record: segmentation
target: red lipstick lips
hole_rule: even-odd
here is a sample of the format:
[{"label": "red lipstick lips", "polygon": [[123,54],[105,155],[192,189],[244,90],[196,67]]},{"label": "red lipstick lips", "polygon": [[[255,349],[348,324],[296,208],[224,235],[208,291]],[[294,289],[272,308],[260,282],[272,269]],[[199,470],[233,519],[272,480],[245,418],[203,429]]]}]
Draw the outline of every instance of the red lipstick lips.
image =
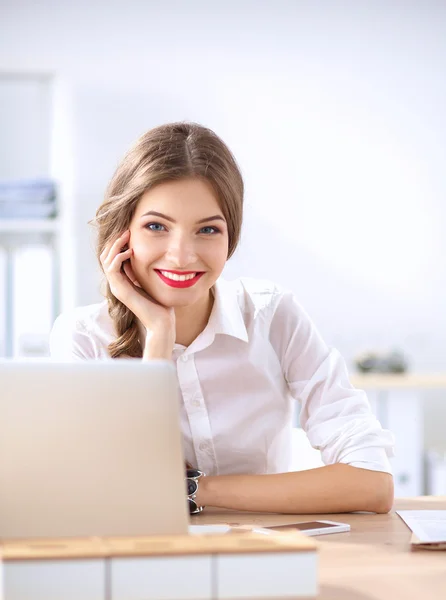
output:
[{"label": "red lipstick lips", "polygon": [[160,270],[154,269],[162,281],[171,287],[178,288],[189,288],[196,284],[200,278],[204,275],[204,272],[186,271],[169,271],[165,270],[163,271],[177,275],[188,275],[196,273],[195,277],[185,280],[177,280],[166,277]]}]

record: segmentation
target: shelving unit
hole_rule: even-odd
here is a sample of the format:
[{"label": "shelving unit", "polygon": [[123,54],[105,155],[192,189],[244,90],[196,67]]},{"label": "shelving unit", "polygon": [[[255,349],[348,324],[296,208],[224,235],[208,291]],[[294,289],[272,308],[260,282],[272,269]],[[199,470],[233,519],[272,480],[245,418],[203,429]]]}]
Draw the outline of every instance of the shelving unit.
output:
[{"label": "shelving unit", "polygon": [[58,232],[60,228],[60,219],[0,219],[0,234],[5,233],[11,234],[32,233],[48,233],[46,232],[54,233]]},{"label": "shelving unit", "polygon": [[[50,211],[36,212],[32,203],[50,202],[50,189],[35,188],[33,184],[55,182],[54,193],[57,197],[56,207],[60,209],[63,203],[60,187],[64,180],[66,165],[70,163],[63,149],[66,144],[66,130],[62,126],[65,105],[61,106],[63,92],[55,83],[55,79],[51,73],[0,72],[0,97],[2,108],[0,117],[2,136],[0,146],[0,183],[28,183],[23,186],[24,198],[18,188],[10,198],[4,194],[6,188],[2,187],[2,202],[18,202],[24,212],[29,202],[30,217],[7,217],[8,204],[3,205],[0,220],[0,257],[1,263],[0,284],[0,355],[13,356],[40,356],[47,352],[47,335],[51,320],[58,314],[61,304],[61,252],[65,247],[66,235],[60,217],[37,217]],[[41,246],[48,248],[49,252],[41,251]],[[32,190],[38,195],[26,194]],[[32,247],[31,253],[27,248]]]},{"label": "shelving unit", "polygon": [[350,377],[350,380],[354,386],[361,389],[372,390],[409,389],[446,389],[446,373],[417,373],[389,374],[369,373],[367,374],[355,374]]},{"label": "shelving unit", "polygon": [[[26,245],[43,244],[51,248],[52,254],[51,319],[55,318],[59,312],[61,301],[60,280],[61,218],[50,218],[48,219],[0,219],[0,245],[3,249],[6,259],[4,278],[5,284],[5,315],[0,315],[4,322],[3,326],[4,332],[4,352],[6,357],[14,356],[14,336],[13,325],[15,309],[12,288],[12,283],[14,276],[13,258],[15,250]],[[40,336],[34,339],[34,333],[20,348],[20,355],[29,356],[38,356],[45,352],[46,343],[44,335],[40,341]]]}]

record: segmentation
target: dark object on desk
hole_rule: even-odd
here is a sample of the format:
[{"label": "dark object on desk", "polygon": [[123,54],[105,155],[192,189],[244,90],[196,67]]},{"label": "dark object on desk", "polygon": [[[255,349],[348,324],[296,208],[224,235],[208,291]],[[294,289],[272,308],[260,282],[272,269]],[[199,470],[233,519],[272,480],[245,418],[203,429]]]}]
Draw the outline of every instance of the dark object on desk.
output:
[{"label": "dark object on desk", "polygon": [[186,474],[187,500],[188,500],[189,512],[191,515],[201,513],[205,507],[203,506],[199,506],[195,500],[198,491],[199,483],[200,478],[204,477],[205,473],[197,469],[187,469]]},{"label": "dark object on desk", "polygon": [[359,355],[355,360],[355,364],[359,372],[366,373],[405,373],[408,368],[408,363],[403,353],[399,351],[393,351],[386,354],[382,353],[369,352]]}]

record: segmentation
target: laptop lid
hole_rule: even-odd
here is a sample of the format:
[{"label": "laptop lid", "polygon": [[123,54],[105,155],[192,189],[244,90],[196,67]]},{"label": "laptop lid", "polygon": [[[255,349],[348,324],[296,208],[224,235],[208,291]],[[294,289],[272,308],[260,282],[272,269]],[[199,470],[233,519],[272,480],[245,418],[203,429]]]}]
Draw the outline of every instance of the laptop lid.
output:
[{"label": "laptop lid", "polygon": [[123,536],[188,533],[188,519],[179,415],[179,392],[174,365],[164,361],[111,360],[70,363],[0,361],[0,538],[95,536]]}]

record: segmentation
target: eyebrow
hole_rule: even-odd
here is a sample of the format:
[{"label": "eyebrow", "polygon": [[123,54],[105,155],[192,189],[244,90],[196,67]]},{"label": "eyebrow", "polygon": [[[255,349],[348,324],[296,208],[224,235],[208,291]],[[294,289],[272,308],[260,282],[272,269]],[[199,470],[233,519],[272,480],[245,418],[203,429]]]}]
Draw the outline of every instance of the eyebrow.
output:
[{"label": "eyebrow", "polygon": [[[177,222],[172,218],[162,213],[155,211],[150,211],[141,215],[141,218],[148,216],[154,216],[162,218],[173,223]],[[220,215],[215,215],[201,219],[196,222],[196,224],[199,224],[207,222],[216,220],[220,220],[224,222],[226,222],[224,218]]]}]

